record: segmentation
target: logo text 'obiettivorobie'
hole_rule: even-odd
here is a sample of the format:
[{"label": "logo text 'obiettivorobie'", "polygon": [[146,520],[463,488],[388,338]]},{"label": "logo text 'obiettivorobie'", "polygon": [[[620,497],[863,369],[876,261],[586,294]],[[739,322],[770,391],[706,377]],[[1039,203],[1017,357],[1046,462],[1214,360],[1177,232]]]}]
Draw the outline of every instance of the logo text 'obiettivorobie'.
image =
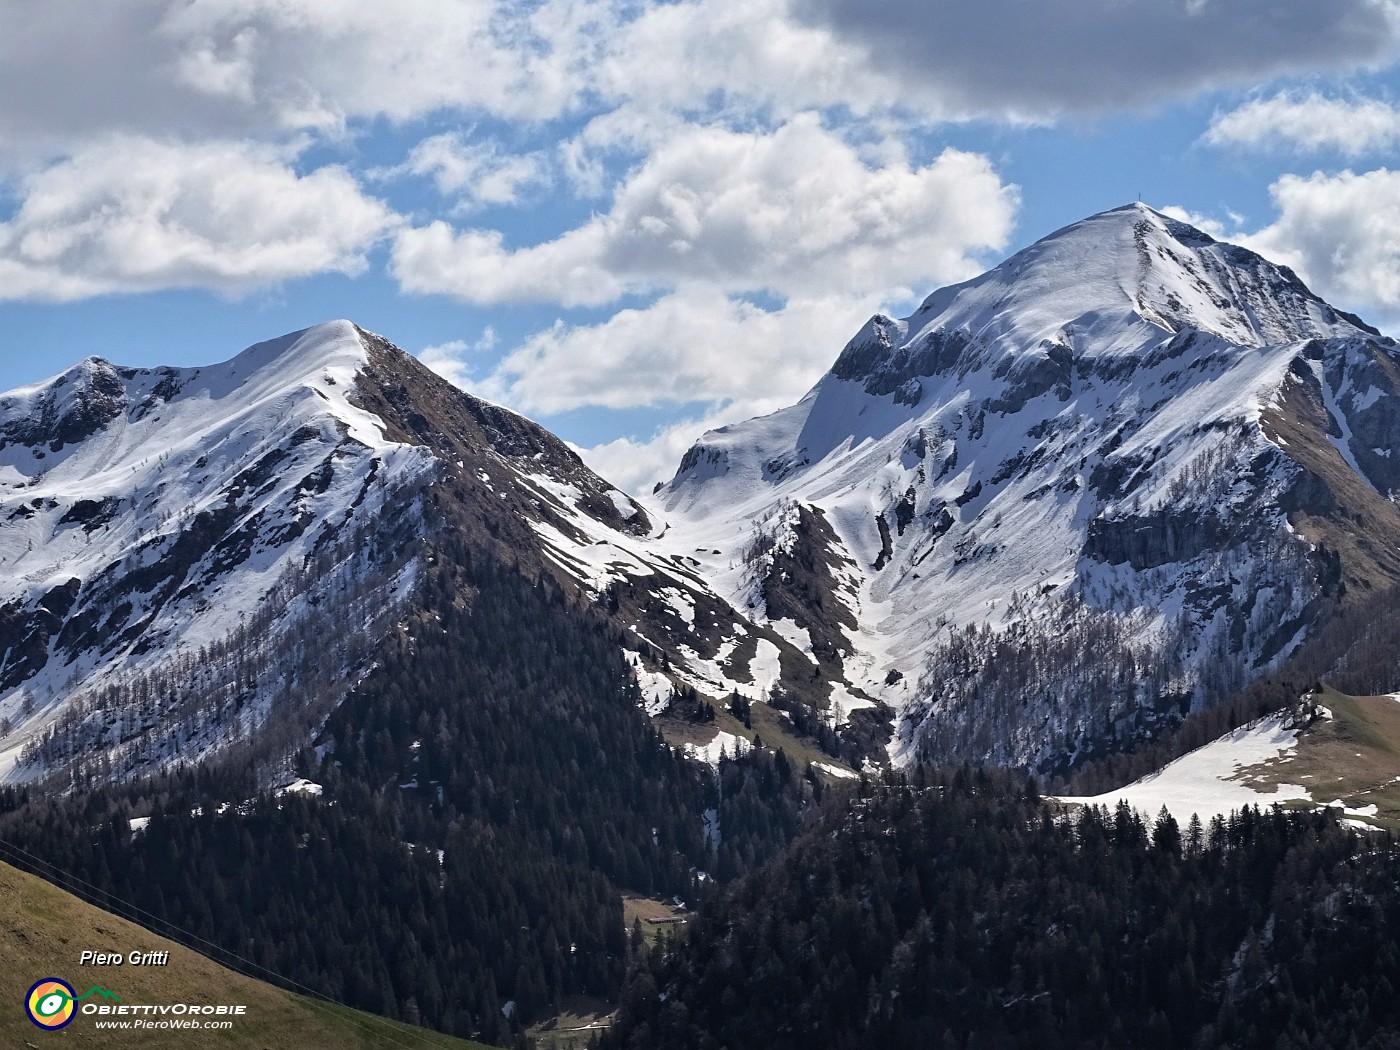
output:
[{"label": "logo text 'obiettivorobie'", "polygon": [[37,1026],[46,1030],[55,1030],[63,1028],[70,1024],[76,1013],[76,1004],[95,995],[111,1001],[120,1002],[120,997],[110,991],[95,985],[80,996],[69,983],[59,978],[50,977],[39,980],[32,985],[25,999],[25,1007],[28,1018]]}]

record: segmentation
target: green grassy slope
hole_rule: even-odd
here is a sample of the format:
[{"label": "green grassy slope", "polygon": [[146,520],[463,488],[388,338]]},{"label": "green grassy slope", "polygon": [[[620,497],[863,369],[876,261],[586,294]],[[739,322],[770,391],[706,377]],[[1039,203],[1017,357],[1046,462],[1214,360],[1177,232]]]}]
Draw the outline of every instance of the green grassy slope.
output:
[{"label": "green grassy slope", "polygon": [[[229,1050],[482,1050],[481,1045],[301,997],[226,969],[207,958],[89,904],[47,882],[0,863],[0,1046],[41,1050],[48,1046],[71,1048],[215,1048]],[[30,986],[45,976],[67,980],[81,996],[95,983],[118,994],[124,1004],[245,1004],[248,1012],[225,1031],[97,1029],[94,1017],[80,1015],[62,1031],[48,1032],[33,1025],[24,1012],[24,997]],[[169,951],[167,966],[78,966],[79,954],[85,949],[108,952]],[[102,1002],[97,995],[84,1002]]]},{"label": "green grassy slope", "polygon": [[[1308,790],[1312,805],[1324,806],[1340,799],[1354,820],[1400,832],[1400,702],[1392,696],[1351,696],[1326,686],[1316,700],[1333,714],[1331,718],[1316,721],[1300,734],[1296,751],[1284,760],[1254,766],[1242,771],[1241,779],[1252,786],[1270,789],[1274,783],[1299,784]],[[1309,804],[1300,799],[1287,803],[1290,808],[1303,808]],[[1375,806],[1375,814],[1360,812]]]}]

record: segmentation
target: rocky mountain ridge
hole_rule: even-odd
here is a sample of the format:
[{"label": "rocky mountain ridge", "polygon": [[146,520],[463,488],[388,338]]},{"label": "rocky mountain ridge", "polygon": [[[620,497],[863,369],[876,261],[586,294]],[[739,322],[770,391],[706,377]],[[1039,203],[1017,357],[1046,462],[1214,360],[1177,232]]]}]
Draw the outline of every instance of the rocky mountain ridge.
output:
[{"label": "rocky mountain ridge", "polygon": [[198,369],[126,369],[92,357],[51,380],[0,397],[0,562],[7,570],[0,615],[0,775],[22,781],[79,765],[100,778],[150,771],[269,735],[288,753],[314,737],[317,725],[371,667],[382,640],[423,629],[417,611],[428,568],[461,538],[477,553],[560,589],[568,600],[617,624],[651,711],[663,709],[677,691],[697,689],[718,699],[739,688],[758,699],[780,673],[781,638],[765,639],[707,585],[687,560],[648,544],[657,528],[640,505],[593,473],[564,443],[531,421],[460,391],[381,337],[339,320],[252,347],[224,364]]},{"label": "rocky mountain ridge", "polygon": [[1349,601],[1400,580],[1400,401],[1400,348],[1355,317],[1328,306],[1286,269],[1137,204],[1067,226],[972,281],[932,293],[909,318],[872,317],[798,405],[705,435],[685,456],[673,480],[643,502],[618,491],[539,425],[457,389],[381,337],[340,320],[258,345],[223,364],[200,369],[124,369],[93,357],[45,383],[0,395],[0,775],[20,781],[74,767],[117,778],[203,756],[261,735],[288,753],[315,738],[319,723],[373,665],[376,644],[431,629],[418,596],[436,560],[465,549],[510,567],[615,629],[647,708],[679,743],[709,757],[756,735],[747,705],[760,704],[768,730],[840,763],[985,760],[1053,771],[1153,734],[1268,671]]}]

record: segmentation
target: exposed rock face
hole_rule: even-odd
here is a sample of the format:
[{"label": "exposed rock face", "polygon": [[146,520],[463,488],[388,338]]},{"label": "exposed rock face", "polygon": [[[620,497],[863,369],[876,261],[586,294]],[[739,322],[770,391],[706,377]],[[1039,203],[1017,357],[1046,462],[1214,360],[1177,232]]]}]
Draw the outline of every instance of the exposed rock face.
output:
[{"label": "exposed rock face", "polygon": [[843,545],[820,510],[809,506],[799,506],[790,525],[789,542],[775,548],[762,582],[762,596],[767,616],[773,619],[790,620],[810,635],[812,653],[820,664],[830,665],[839,671],[852,648],[848,633],[857,627],[856,619],[840,595],[839,571],[851,565],[849,558],[843,556]]},{"label": "exposed rock face", "polygon": [[935,332],[911,345],[899,345],[906,331],[904,323],[877,314],[844,349],[831,370],[837,378],[860,382],[867,393],[877,396],[894,394],[896,403],[915,407],[922,396],[924,379],[942,375],[957,367],[967,344],[967,339],[957,332]]},{"label": "exposed rock face", "polygon": [[47,591],[30,607],[19,601],[12,601],[0,608],[0,649],[8,655],[0,681],[0,689],[12,688],[41,671],[49,658],[48,641],[61,630],[78,594],[80,581],[74,578]]},{"label": "exposed rock face", "polygon": [[[1367,341],[1312,343],[1293,359],[1274,399],[1261,414],[1261,430],[1279,449],[1291,478],[1279,501],[1291,525],[1315,548],[1324,572],[1339,578],[1342,597],[1353,600],[1400,578],[1400,513],[1383,472],[1366,470],[1366,461],[1387,461],[1370,445],[1359,442],[1350,422],[1375,407],[1355,408],[1370,399],[1396,410],[1395,395],[1365,386],[1360,392],[1347,380],[1354,367],[1366,372],[1384,362],[1393,367],[1397,351],[1394,345]],[[1381,412],[1373,416],[1383,428],[1392,426]]]},{"label": "exposed rock face", "polygon": [[7,442],[44,447],[39,451],[59,452],[67,445],[81,442],[90,437],[124,412],[127,407],[127,391],[122,377],[112,365],[99,358],[91,358],[59,377],[36,395],[25,398],[11,396],[0,400],[0,415],[4,415],[4,423],[0,425],[0,438]]},{"label": "exposed rock face", "polygon": [[1073,366],[1072,350],[1063,344],[1047,343],[1042,347],[1043,355],[1033,355],[1013,364],[1008,360],[998,370],[1007,382],[1001,395],[986,402],[986,410],[998,415],[1008,416],[1017,414],[1031,401],[1053,391],[1056,401],[1067,402],[1072,394]]},{"label": "exposed rock face", "polygon": [[[455,388],[381,337],[360,329],[359,335],[366,348],[366,363],[360,374],[356,403],[384,422],[394,439],[433,450],[443,464],[464,464],[454,469],[468,484],[504,461],[528,474],[568,488],[573,504],[592,520],[630,536],[644,536],[652,531],[652,523],[643,507],[594,473],[563,441],[528,419]],[[541,513],[550,513],[548,502],[536,507],[525,501],[516,509],[521,525]],[[528,497],[539,503],[537,492]]]},{"label": "exposed rock face", "polygon": [[1400,395],[1400,349],[1388,341],[1368,340],[1354,347],[1318,346],[1319,357],[1328,392],[1333,392],[1328,437],[1344,441],[1361,472],[1379,492],[1390,494],[1400,488],[1400,428],[1400,416],[1394,409],[1394,398]]},{"label": "exposed rock face", "polygon": [[1189,561],[1229,545],[1232,539],[1232,524],[1213,510],[1192,508],[1184,513],[1175,513],[1165,508],[1149,515],[1134,515],[1118,518],[1095,518],[1090,522],[1084,552],[1087,557],[1117,566],[1125,563],[1140,571],[1178,562]]}]

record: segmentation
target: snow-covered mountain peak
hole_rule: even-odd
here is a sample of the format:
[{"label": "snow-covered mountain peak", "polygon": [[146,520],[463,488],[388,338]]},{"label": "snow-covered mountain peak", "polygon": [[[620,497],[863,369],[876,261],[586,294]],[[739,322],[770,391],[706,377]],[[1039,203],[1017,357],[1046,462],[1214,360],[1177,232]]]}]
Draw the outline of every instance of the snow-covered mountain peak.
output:
[{"label": "snow-covered mountain peak", "polygon": [[1004,357],[1044,356],[1059,350],[1071,355],[1139,353],[1167,336],[1193,330],[1251,347],[1375,332],[1320,300],[1290,271],[1244,248],[1216,241],[1201,230],[1137,203],[1089,217],[1048,235],[977,278],[933,292],[910,317],[898,321],[881,315],[871,319],[843,351],[833,371],[840,378],[862,380],[871,392],[891,392],[910,380],[954,369],[965,371]]},{"label": "snow-covered mountain peak", "polygon": [[1338,313],[1307,289],[1291,270],[1272,263],[1248,249],[1218,241],[1190,225],[1136,203],[1090,217],[1050,234],[967,286],[940,309],[940,292],[929,298],[911,320],[911,326],[959,327],[975,335],[979,327],[992,327],[1010,311],[1017,316],[1013,330],[1024,338],[1054,339],[1063,325],[1094,325],[1098,319],[1119,324],[1133,316],[1172,334],[1191,328],[1245,345],[1268,345],[1304,339],[1354,334],[1359,323]]},{"label": "snow-covered mountain peak", "polygon": [[357,326],[349,320],[337,319],[252,345],[224,364],[205,371],[226,371],[230,376],[247,378],[258,373],[265,380],[280,380],[289,384],[313,377],[325,369],[358,369],[367,360],[367,351]]},{"label": "snow-covered mountain peak", "polygon": [[[1075,394],[1096,377],[1131,387],[1154,381],[1166,359],[1210,357],[1220,368],[1233,367],[1242,351],[1331,339],[1373,339],[1375,330],[1317,298],[1291,271],[1247,249],[1217,241],[1195,227],[1136,203],[1095,215],[1050,234],[975,279],[933,292],[909,318],[874,315],[846,345],[830,370],[799,404],[759,420],[707,433],[687,454],[661,500],[668,509],[707,516],[754,482],[781,484],[831,455],[920,426],[930,433],[951,428],[955,401],[1003,417],[1046,395],[1098,414]],[[774,456],[771,448],[790,444],[792,451]],[[755,455],[753,437],[768,430]]]},{"label": "snow-covered mountain peak", "polygon": [[[372,375],[371,338],[347,321],[334,321],[254,345],[224,362],[196,368],[125,368],[93,356],[41,383],[0,395],[0,560],[6,583],[0,590],[0,739],[7,723],[84,725],[99,693],[167,665],[179,654],[228,643],[240,623],[265,622],[267,645],[315,612],[331,572],[374,583],[389,611],[406,567],[376,564],[344,539],[412,518],[406,494],[437,468],[433,456],[365,405],[380,385]],[[32,731],[0,742],[0,776],[35,739]],[[149,715],[148,731],[165,717]]]},{"label": "snow-covered mountain peak", "polygon": [[[1147,689],[1165,720],[1175,704],[1209,703],[1286,653],[1341,593],[1400,576],[1400,519],[1392,499],[1400,489],[1400,346],[1314,296],[1290,270],[1139,204],[1096,215],[1049,235],[976,279],[935,292],[908,318],[873,317],[845,347],[831,370],[795,406],[703,435],[657,497],[671,517],[669,537],[732,579],[732,593],[777,621],[795,620],[829,654],[827,673],[856,693],[906,709],[905,740],[942,758],[1000,753],[1010,761],[1054,761],[1077,745],[1054,745],[1044,723],[1032,733],[980,708],[959,723],[943,657],[966,641],[948,632],[995,627],[1034,644],[1115,623],[1136,660],[1177,671]],[[1094,719],[1136,718],[1144,698],[1135,695],[1058,721],[1052,731],[1095,732]],[[1370,539],[1350,536],[1363,519]]]},{"label": "snow-covered mountain peak", "polygon": [[0,770],[0,779],[27,779],[74,761],[119,774],[224,748],[280,718],[281,733],[312,704],[327,705],[346,693],[375,644],[410,622],[427,575],[468,558],[493,563],[579,599],[597,601],[637,638],[632,653],[650,695],[664,702],[674,681],[655,669],[668,652],[683,679],[717,696],[767,679],[735,669],[778,651],[753,645],[733,656],[748,627],[685,563],[646,547],[654,527],[642,507],[592,472],[561,440],[531,421],[461,391],[386,340],[345,321],[333,321],[257,344],[223,362],[196,368],[126,368],[92,357],[44,382],[0,395]]},{"label": "snow-covered mountain peak", "polygon": [[246,417],[270,398],[293,401],[320,396],[310,414],[334,414],[365,444],[379,444],[376,430],[347,400],[356,375],[367,361],[367,352],[353,323],[340,319],[253,345],[228,361],[201,368],[125,368],[93,355],[47,380],[0,394],[0,465],[18,466],[21,460],[47,460],[42,469],[51,470],[78,446],[101,431],[122,432],[125,438],[178,444],[181,431],[173,416],[185,417],[200,430]]}]

